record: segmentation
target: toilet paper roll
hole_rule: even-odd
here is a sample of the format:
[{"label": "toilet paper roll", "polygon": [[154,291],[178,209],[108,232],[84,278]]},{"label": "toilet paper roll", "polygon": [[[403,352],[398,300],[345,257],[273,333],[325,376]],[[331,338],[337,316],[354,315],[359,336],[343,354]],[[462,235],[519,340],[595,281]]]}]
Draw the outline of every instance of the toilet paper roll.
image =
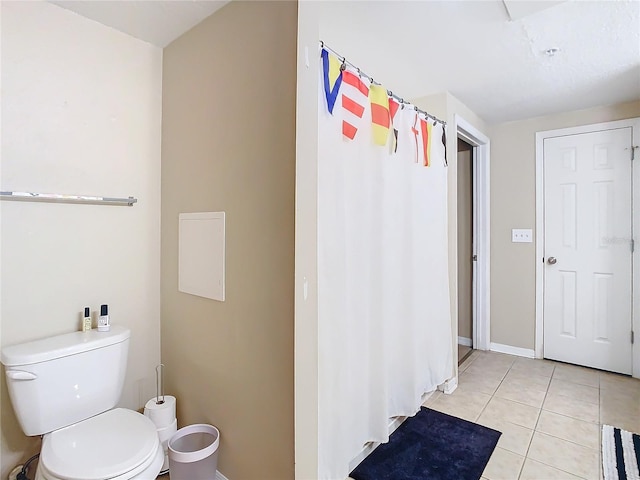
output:
[{"label": "toilet paper roll", "polygon": [[148,417],[156,426],[158,428],[164,428],[170,426],[176,419],[176,401],[175,397],[166,395],[162,404],[157,404],[155,397],[149,400],[144,407],[144,415]]},{"label": "toilet paper roll", "polygon": [[177,432],[177,419],[172,422],[172,424],[166,427],[157,429],[159,439],[162,444],[165,451],[168,447],[168,442],[173,435]]},{"label": "toilet paper roll", "polygon": [[174,420],[172,424],[167,427],[157,429],[159,440],[162,446],[164,453],[165,459],[162,467],[161,472],[166,470],[169,468],[168,451],[168,443],[171,438],[177,431],[177,420]]}]

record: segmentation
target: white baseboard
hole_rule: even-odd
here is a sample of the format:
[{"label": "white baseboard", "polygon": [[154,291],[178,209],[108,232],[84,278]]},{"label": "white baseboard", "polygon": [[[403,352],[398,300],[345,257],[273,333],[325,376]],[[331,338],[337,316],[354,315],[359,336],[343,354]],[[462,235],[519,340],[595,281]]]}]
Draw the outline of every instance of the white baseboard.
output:
[{"label": "white baseboard", "polygon": [[471,347],[472,345],[472,340],[471,338],[458,336],[458,345],[466,346]]},{"label": "white baseboard", "polygon": [[218,470],[217,472],[216,470],[216,480],[230,480],[226,477]]},{"label": "white baseboard", "polygon": [[442,384],[438,386],[438,390],[439,390],[446,394],[452,394],[456,389],[458,385],[458,381],[457,377],[454,377],[448,380],[447,380]]},{"label": "white baseboard", "polygon": [[501,353],[513,355],[529,358],[535,358],[535,353],[533,349],[528,349],[490,342],[490,351]]}]

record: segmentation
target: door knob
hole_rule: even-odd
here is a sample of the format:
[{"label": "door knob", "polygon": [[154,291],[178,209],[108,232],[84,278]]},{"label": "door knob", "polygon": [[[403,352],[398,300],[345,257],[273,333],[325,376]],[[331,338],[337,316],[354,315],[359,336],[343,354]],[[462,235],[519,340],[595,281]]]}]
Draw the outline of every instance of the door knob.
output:
[{"label": "door knob", "polygon": [[557,259],[554,257],[549,257],[547,261],[549,265],[553,265],[557,263]]}]

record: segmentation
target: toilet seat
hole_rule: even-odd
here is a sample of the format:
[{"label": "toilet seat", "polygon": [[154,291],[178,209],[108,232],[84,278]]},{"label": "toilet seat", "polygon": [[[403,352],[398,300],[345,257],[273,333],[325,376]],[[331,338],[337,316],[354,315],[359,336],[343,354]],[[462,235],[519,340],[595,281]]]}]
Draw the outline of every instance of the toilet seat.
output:
[{"label": "toilet seat", "polygon": [[44,477],[71,480],[129,479],[134,477],[154,463],[161,448],[155,425],[141,414],[131,410],[116,408],[78,423],[47,434],[43,437],[39,468]]}]

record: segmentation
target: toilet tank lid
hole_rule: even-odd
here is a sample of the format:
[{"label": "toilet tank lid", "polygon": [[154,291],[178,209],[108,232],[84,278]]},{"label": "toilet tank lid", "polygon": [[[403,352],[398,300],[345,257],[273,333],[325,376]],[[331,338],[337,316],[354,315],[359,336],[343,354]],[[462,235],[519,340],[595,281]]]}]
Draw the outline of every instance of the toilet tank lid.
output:
[{"label": "toilet tank lid", "polygon": [[99,332],[95,329],[87,332],[74,332],[41,339],[20,344],[3,347],[0,359],[4,366],[19,366],[39,363],[104,347],[122,342],[130,338],[130,329],[120,326],[112,326],[109,332]]}]

